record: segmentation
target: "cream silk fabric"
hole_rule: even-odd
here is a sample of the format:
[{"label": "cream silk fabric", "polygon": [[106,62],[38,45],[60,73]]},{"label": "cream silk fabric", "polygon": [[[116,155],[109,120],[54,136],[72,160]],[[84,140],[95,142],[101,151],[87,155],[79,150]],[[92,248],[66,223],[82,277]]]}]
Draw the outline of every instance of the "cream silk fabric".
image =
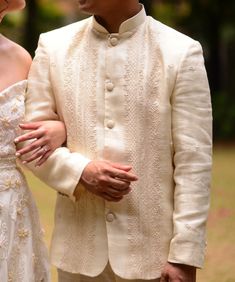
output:
[{"label": "cream silk fabric", "polygon": [[[108,263],[103,272],[99,275],[95,277],[91,277],[85,276],[79,274],[75,274],[62,271],[63,270],[58,270],[58,282],[145,282],[146,280],[134,279],[134,280],[125,279],[121,278],[114,274],[109,264],[110,263]],[[147,280],[148,282],[160,282],[160,279],[150,279],[152,280]]]},{"label": "cream silk fabric", "polygon": [[[65,122],[67,130],[67,148],[59,148],[41,168],[30,167],[36,175],[59,192],[55,212],[55,227],[52,242],[51,252],[52,262],[59,268],[69,272],[95,276],[102,272],[108,260],[117,275],[127,279],[153,279],[159,277],[163,266],[167,260],[201,267],[203,263],[205,243],[205,226],[209,203],[209,191],[211,164],[211,105],[207,78],[200,44],[146,15],[143,8],[140,13],[122,24],[118,34],[110,34],[92,17],[54,31],[41,35],[29,77],[29,84],[26,105],[26,119],[31,121],[51,119],[59,119]],[[72,195],[86,164],[93,159],[103,159],[132,165],[140,180],[133,185],[133,191],[119,203],[107,202],[89,193],[80,185],[80,198],[76,203]]]},{"label": "cream silk fabric", "polygon": [[50,282],[50,266],[46,247],[43,241],[43,231],[41,227],[37,208],[30,190],[20,169],[17,165],[15,156],[16,150],[14,139],[22,133],[19,126],[24,117],[24,104],[27,81],[23,80],[12,85],[0,92],[0,282]]}]

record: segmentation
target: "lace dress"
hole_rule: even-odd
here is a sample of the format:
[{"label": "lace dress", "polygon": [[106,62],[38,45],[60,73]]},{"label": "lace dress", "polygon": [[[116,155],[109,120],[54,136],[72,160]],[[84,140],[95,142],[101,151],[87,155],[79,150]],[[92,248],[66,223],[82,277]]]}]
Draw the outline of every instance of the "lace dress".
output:
[{"label": "lace dress", "polygon": [[40,225],[38,213],[35,203],[20,168],[16,164],[14,140],[20,133],[19,123],[23,120],[24,112],[24,96],[26,85],[26,81],[21,81],[0,92],[0,282],[45,282],[50,281],[49,274],[49,267],[47,253],[45,246],[42,240],[43,235]]}]

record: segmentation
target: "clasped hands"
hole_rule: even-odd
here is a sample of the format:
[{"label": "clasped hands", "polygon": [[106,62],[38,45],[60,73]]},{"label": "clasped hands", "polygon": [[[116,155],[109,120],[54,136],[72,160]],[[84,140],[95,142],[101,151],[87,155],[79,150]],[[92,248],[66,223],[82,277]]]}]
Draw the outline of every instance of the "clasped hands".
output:
[{"label": "clasped hands", "polygon": [[[106,161],[91,161],[85,168],[81,176],[80,183],[90,192],[108,201],[118,202],[126,195],[131,191],[131,183],[138,180],[137,176],[129,171],[133,168],[128,165],[124,165],[110,162]],[[79,197],[79,187],[77,187],[74,192],[75,199]]]},{"label": "clasped hands", "polygon": [[[108,201],[117,202],[119,201],[126,195],[131,191],[131,183],[138,180],[137,176],[131,172],[132,167],[127,165],[123,165],[106,161],[91,161],[84,169],[80,179],[81,184],[90,192]],[[196,282],[196,268],[192,266],[177,263],[173,263],[167,262],[162,272],[160,282]],[[74,192],[75,199],[79,199],[79,191],[80,187],[78,185]]]}]

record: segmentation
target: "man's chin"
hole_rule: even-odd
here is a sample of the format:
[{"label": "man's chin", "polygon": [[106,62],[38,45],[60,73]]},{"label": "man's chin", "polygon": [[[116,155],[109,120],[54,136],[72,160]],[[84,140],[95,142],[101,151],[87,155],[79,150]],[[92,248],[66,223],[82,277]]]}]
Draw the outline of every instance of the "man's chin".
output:
[{"label": "man's chin", "polygon": [[78,0],[79,5],[85,5],[87,1],[88,0]]}]

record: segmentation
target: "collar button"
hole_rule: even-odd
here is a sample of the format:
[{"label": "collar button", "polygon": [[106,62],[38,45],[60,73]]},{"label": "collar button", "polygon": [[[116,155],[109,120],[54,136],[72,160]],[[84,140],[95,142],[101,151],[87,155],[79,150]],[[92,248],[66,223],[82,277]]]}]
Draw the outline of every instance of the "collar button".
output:
[{"label": "collar button", "polygon": [[112,46],[116,46],[118,43],[118,38],[114,37],[111,37],[110,39],[110,43]]}]

